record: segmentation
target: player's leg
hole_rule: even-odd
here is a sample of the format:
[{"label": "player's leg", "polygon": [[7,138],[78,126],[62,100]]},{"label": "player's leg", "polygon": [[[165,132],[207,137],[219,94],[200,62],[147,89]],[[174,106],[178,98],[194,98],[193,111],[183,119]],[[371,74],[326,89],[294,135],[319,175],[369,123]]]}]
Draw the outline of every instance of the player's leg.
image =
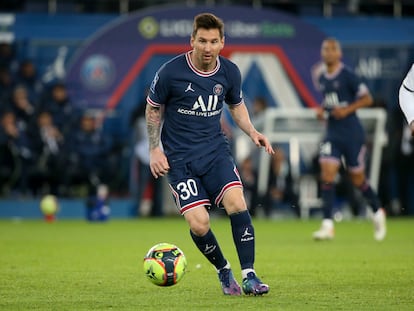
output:
[{"label": "player's leg", "polygon": [[193,240],[197,247],[203,254],[216,268],[218,270],[226,266],[227,262],[226,261],[215,237],[213,233],[210,228],[209,215],[207,211],[203,205],[198,208],[192,209],[185,213],[184,217],[189,225],[190,229],[190,234]]},{"label": "player's leg", "polygon": [[255,233],[251,218],[244,199],[243,191],[241,187],[234,187],[227,190],[224,194],[222,201],[222,203],[226,211],[230,218],[233,237],[242,271],[243,285],[242,283],[243,290],[246,294],[261,295],[269,292],[269,286],[265,284],[258,278],[254,269],[255,253]]},{"label": "player's leg", "polygon": [[209,262],[213,264],[217,271],[224,295],[240,295],[241,291],[240,287],[234,279],[228,262],[225,258],[218,243],[214,234],[210,228],[210,224],[209,215],[206,206],[211,206],[209,198],[205,190],[198,177],[194,176],[190,164],[185,166],[171,169],[168,175],[171,189],[176,204],[180,212],[184,217],[189,225],[190,229],[190,234],[194,243]]},{"label": "player's leg", "polygon": [[269,292],[269,286],[262,283],[254,271],[255,247],[255,234],[253,225],[251,219],[244,197],[241,180],[233,159],[229,154],[222,153],[215,159],[213,165],[203,178],[204,183],[208,192],[213,194],[214,202],[217,206],[221,204],[224,208],[229,216],[231,224],[233,239],[238,255],[242,271],[243,283],[243,289],[246,294],[251,294],[260,295]]},{"label": "player's leg", "polygon": [[255,237],[254,230],[249,212],[247,209],[243,194],[242,188],[232,188],[225,192],[222,203],[231,221],[232,232],[234,241],[238,254],[243,276],[244,279],[248,273],[253,271],[255,256]]},{"label": "player's leg", "polygon": [[229,263],[225,258],[217,241],[214,234],[210,228],[209,215],[205,207],[199,207],[198,208],[192,209],[183,214],[190,227],[190,234],[197,247],[201,252],[216,268],[223,292],[226,295],[241,295],[241,289],[234,277]]},{"label": "player's leg", "polygon": [[386,217],[384,209],[381,206],[378,196],[374,191],[368,181],[365,174],[365,146],[362,144],[350,154],[346,154],[346,160],[348,164],[349,168],[349,172],[350,178],[354,186],[359,189],[370,207],[371,207],[374,213],[373,219],[374,227],[374,238],[380,241],[384,239],[386,234]]},{"label": "player's leg", "polygon": [[225,258],[216,239],[214,234],[210,228],[209,215],[207,211],[204,207],[198,207],[200,208],[193,209],[185,213],[184,216],[190,227],[190,233],[193,240],[197,247],[201,252],[216,268],[223,292],[226,295],[241,295],[241,289],[233,275],[230,264]]},{"label": "player's leg", "polygon": [[313,238],[316,240],[328,240],[333,238],[334,236],[333,208],[335,197],[335,180],[340,167],[340,152],[328,141],[321,144],[319,161],[320,165],[320,182],[321,196],[323,207],[323,220],[320,229],[313,233]]},{"label": "player's leg", "polygon": [[320,229],[313,233],[313,238],[317,240],[328,240],[334,238],[333,208],[335,197],[335,179],[339,169],[340,165],[337,161],[323,161],[323,159],[320,163],[321,173],[320,180],[321,196],[323,207],[323,218],[322,223]]}]

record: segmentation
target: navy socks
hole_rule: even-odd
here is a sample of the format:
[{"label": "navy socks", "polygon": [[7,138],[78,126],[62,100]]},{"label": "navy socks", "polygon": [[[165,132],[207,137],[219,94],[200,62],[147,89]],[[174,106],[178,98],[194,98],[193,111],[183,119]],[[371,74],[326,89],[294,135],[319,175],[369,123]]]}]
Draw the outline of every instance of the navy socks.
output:
[{"label": "navy socks", "polygon": [[198,248],[211,263],[215,266],[218,271],[225,266],[227,262],[223,254],[213,233],[211,229],[203,236],[197,236],[190,230],[191,237]]},{"label": "navy socks", "polygon": [[255,237],[254,230],[248,210],[242,212],[233,214],[230,215],[230,218],[234,242],[237,250],[241,267],[242,270],[247,269],[253,269],[254,262],[255,258]]},{"label": "navy socks", "polygon": [[335,184],[331,183],[322,183],[321,186],[321,196],[323,203],[323,218],[326,219],[332,219],[333,215],[332,214],[335,195]]},{"label": "navy socks", "polygon": [[367,202],[371,207],[374,213],[379,209],[380,205],[380,203],[378,197],[371,187],[367,181],[365,181],[359,188],[362,194]]},{"label": "navy socks", "polygon": [[[249,212],[247,210],[239,213],[231,214],[230,217],[233,238],[239,258],[241,269],[252,271],[255,259],[255,235]],[[227,262],[212,231],[210,229],[205,236],[197,236],[190,230],[191,237],[198,248],[204,255],[216,268],[218,270],[226,266]]]}]

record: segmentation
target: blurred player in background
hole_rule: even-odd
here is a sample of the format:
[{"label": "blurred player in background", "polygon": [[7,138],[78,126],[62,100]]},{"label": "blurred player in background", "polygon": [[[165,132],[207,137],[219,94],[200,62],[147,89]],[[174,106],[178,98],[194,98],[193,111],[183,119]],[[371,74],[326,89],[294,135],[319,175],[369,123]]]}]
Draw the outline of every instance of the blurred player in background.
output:
[{"label": "blurred player in background", "polygon": [[411,130],[412,136],[414,136],[414,63],[402,83],[399,92],[399,100],[400,106],[405,116],[409,126]]},{"label": "blurred player in background", "polygon": [[328,38],[323,41],[321,48],[321,55],[323,63],[323,69],[316,82],[317,87],[323,94],[324,98],[321,106],[317,111],[317,117],[322,120],[327,117],[327,127],[325,137],[320,147],[319,159],[321,170],[321,194],[323,202],[323,220],[320,229],[313,234],[314,239],[319,240],[333,239],[334,235],[334,225],[332,211],[335,198],[335,181],[343,158],[354,186],[358,188],[374,212],[373,220],[374,224],[374,239],[383,240],[386,234],[386,218],[384,209],[380,207],[380,203],[376,193],[372,189],[365,175],[365,135],[363,127],[356,114],[357,109],[372,105],[373,101],[367,86],[348,68],[342,62],[342,53],[340,44],[335,38]]},{"label": "blurred player in background", "polygon": [[[230,263],[226,260],[210,227],[208,208],[212,205],[223,205],[230,219],[232,232],[242,271],[243,282],[242,287],[245,294],[261,295],[269,292],[269,287],[258,278],[254,270],[255,248],[255,233],[243,194],[242,184],[226,139],[222,131],[220,120],[224,102],[228,105],[231,114],[235,122],[251,139],[258,147],[263,146],[269,154],[275,153],[267,138],[256,130],[252,124],[241,94],[241,73],[235,64],[218,55],[224,46],[224,26],[222,20],[211,14],[205,13],[196,16],[190,41],[192,50],[176,57],[163,65],[156,74],[151,86],[147,101],[146,117],[150,148],[150,168],[155,178],[168,174],[169,184],[177,206],[189,225],[191,237],[199,249],[217,270],[223,293],[227,295],[241,295],[241,289],[234,277],[230,267]],[[160,145],[161,122],[164,121],[161,135],[162,149]]]}]

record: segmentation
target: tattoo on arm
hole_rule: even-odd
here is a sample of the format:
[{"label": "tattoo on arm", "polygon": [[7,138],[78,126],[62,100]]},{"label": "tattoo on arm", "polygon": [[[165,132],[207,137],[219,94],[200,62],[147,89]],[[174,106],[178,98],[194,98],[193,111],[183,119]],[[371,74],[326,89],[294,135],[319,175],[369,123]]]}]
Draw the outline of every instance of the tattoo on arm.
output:
[{"label": "tattoo on arm", "polygon": [[150,150],[155,149],[153,148],[159,147],[160,141],[161,116],[161,109],[157,107],[154,107],[148,104],[147,103],[145,114],[146,118],[147,130],[149,142],[149,146]]}]

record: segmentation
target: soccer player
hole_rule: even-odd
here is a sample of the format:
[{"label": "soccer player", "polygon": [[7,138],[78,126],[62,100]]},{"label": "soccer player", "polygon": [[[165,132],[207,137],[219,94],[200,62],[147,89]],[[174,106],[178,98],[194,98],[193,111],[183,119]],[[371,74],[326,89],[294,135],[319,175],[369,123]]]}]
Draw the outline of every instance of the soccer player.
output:
[{"label": "soccer player", "polygon": [[411,129],[412,136],[414,136],[414,63],[404,79],[401,85],[399,92],[399,103],[402,110]]},{"label": "soccer player", "polygon": [[[233,238],[241,265],[243,281],[242,287],[245,294],[261,295],[269,292],[269,287],[258,278],[254,269],[255,253],[255,234],[251,219],[243,194],[242,184],[226,139],[221,129],[220,116],[226,102],[236,124],[246,133],[257,146],[262,146],[268,154],[273,154],[274,150],[265,136],[256,130],[252,124],[241,94],[241,75],[237,66],[229,60],[218,55],[224,46],[224,26],[222,20],[208,12],[195,16],[190,42],[192,50],[177,56],[163,65],[157,72],[152,83],[147,100],[146,117],[150,148],[150,168],[153,175],[157,178],[168,174],[169,185],[179,211],[189,224],[191,237],[198,248],[215,267],[225,295],[241,295],[241,289],[234,277],[229,263],[226,259],[210,227],[208,208],[212,205],[223,206],[230,219]],[[160,145],[160,133],[162,120],[161,142],[163,150]]]},{"label": "soccer player", "polygon": [[373,101],[367,86],[347,67],[341,61],[342,55],[340,43],[335,38],[328,38],[323,41],[321,48],[321,57],[324,65],[324,69],[318,79],[317,86],[324,96],[322,104],[317,110],[317,118],[323,119],[327,116],[327,127],[324,139],[320,147],[319,159],[321,170],[321,195],[323,203],[323,220],[320,229],[312,234],[315,240],[325,240],[334,238],[334,225],[332,212],[335,195],[335,180],[343,157],[353,185],[359,189],[374,213],[373,219],[374,225],[374,238],[379,241],[384,239],[386,232],[386,217],[384,209],[380,207],[380,203],[376,193],[372,189],[365,175],[364,159],[366,148],[364,143],[365,137],[364,130],[356,114],[357,109],[372,105]]}]

